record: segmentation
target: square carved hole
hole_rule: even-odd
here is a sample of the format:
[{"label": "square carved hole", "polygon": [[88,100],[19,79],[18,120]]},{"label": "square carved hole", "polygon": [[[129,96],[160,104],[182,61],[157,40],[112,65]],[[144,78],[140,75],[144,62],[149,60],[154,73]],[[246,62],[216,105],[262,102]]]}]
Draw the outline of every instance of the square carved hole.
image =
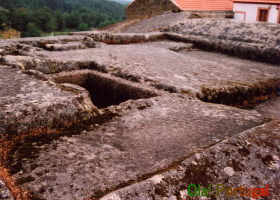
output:
[{"label": "square carved hole", "polygon": [[80,71],[68,72],[64,72],[57,74],[53,76],[54,80],[58,83],[69,83],[78,85],[86,89],[89,93],[92,101],[95,106],[99,108],[104,108],[113,105],[117,105],[128,100],[132,99],[132,100],[148,98],[153,97],[158,95],[154,92],[135,84],[128,81],[113,77],[107,74],[101,74],[103,73],[87,70],[82,70]]}]

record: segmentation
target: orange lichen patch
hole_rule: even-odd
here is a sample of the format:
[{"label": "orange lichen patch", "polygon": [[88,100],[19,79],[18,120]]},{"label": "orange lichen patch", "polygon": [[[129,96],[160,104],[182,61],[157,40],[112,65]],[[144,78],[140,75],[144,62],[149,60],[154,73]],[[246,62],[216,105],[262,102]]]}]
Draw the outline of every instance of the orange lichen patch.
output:
[{"label": "orange lichen patch", "polygon": [[17,145],[22,143],[28,138],[32,137],[36,137],[44,135],[44,136],[53,135],[55,134],[58,135],[60,134],[67,128],[73,127],[73,124],[71,123],[66,123],[65,126],[66,128],[60,129],[62,130],[56,129],[50,129],[45,127],[33,129],[19,134],[15,136],[16,135],[5,135],[3,141],[0,141],[1,142],[0,149],[0,162],[2,166],[8,166],[8,162],[10,158],[11,154],[11,153],[16,146]]},{"label": "orange lichen patch", "polygon": [[[13,158],[12,159],[14,149],[19,145],[23,143],[24,143],[27,138],[45,135],[61,134],[62,130],[57,130],[45,128],[39,128],[32,130],[19,134],[16,136],[9,136],[7,135],[3,137],[6,138],[2,140],[0,144],[0,178],[3,180],[15,199],[16,200],[29,200],[31,197],[30,193],[17,185],[15,180],[12,177],[10,173],[11,169],[10,168],[10,164]],[[65,127],[69,127],[73,124],[70,123],[65,125],[67,126]]]},{"label": "orange lichen patch", "polygon": [[14,153],[19,149],[17,148],[24,144],[29,144],[31,139],[39,140],[46,143],[51,140],[57,138],[61,136],[77,134],[82,130],[88,129],[86,124],[90,122],[92,124],[101,124],[113,118],[116,114],[109,112],[104,112],[104,114],[97,118],[91,119],[87,121],[82,122],[78,121],[76,125],[70,122],[64,124],[63,128],[57,129],[51,129],[46,127],[42,127],[23,132],[16,135],[15,134],[5,135],[0,139],[0,178],[3,180],[15,199],[16,200],[28,200],[33,199],[31,194],[17,185],[16,181],[12,178],[11,173],[15,168],[12,164],[15,159],[20,162],[20,158],[15,158]]},{"label": "orange lichen patch", "polygon": [[5,183],[8,188],[12,194],[15,200],[29,200],[30,198],[31,197],[29,192],[17,186],[14,179],[11,176],[8,169],[5,168],[0,166],[0,176],[1,178]]},{"label": "orange lichen patch", "polygon": [[19,143],[23,142],[26,137],[35,136],[41,135],[43,132],[47,131],[44,127],[44,129],[36,129],[32,131],[27,132],[20,134],[19,135],[14,137],[6,135],[5,139],[6,140],[1,142],[0,151],[0,162],[1,164],[5,164],[8,159],[10,151],[13,149],[14,145],[18,144]]},{"label": "orange lichen patch", "polygon": [[20,161],[21,158],[15,158],[14,154],[18,149],[21,145],[30,143],[29,139],[42,140],[43,143],[56,138],[67,135],[72,135],[81,131],[87,129],[87,123],[96,124],[102,124],[116,116],[116,114],[109,112],[104,112],[104,114],[97,118],[91,119],[85,123],[79,122],[75,124],[69,122],[64,124],[63,128],[57,129],[53,129],[42,127],[34,129],[14,135],[15,134],[8,135],[4,135],[0,140],[0,177],[5,183],[5,184],[10,191],[13,196],[15,200],[26,200],[35,199],[31,193],[17,185],[16,180],[13,179],[11,174],[15,167],[12,164],[14,160]]}]

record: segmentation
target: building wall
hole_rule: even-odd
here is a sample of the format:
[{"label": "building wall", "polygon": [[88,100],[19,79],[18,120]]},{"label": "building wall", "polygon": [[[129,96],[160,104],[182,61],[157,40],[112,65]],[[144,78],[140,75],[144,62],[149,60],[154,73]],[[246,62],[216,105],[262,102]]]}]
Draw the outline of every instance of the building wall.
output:
[{"label": "building wall", "polygon": [[126,14],[128,19],[137,18],[150,17],[156,15],[161,14],[167,11],[180,11],[180,9],[170,0],[136,0],[130,4],[126,9]]},{"label": "building wall", "polygon": [[235,12],[234,18],[238,20],[253,21],[257,21],[258,8],[270,8],[269,11],[268,22],[274,23],[278,23],[279,11],[280,10],[276,9],[276,5],[268,4],[261,4],[243,3],[234,3],[234,14]]}]

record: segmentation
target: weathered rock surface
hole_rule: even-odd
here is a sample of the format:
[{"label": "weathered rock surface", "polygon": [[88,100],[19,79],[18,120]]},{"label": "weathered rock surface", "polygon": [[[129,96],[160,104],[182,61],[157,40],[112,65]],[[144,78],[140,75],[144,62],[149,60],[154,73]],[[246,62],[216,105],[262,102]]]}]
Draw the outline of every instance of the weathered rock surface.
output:
[{"label": "weathered rock surface", "polygon": [[66,50],[77,49],[94,48],[99,45],[90,38],[82,35],[77,35],[73,36],[65,35],[67,36],[63,36],[43,37],[45,38],[39,37],[29,38],[13,39],[9,39],[2,41],[1,40],[0,46],[1,50],[0,51],[0,55],[14,55],[19,56],[17,55],[26,56],[33,56],[38,52],[43,50],[54,51],[64,51]]},{"label": "weathered rock surface", "polygon": [[243,22],[237,21],[230,19],[190,19],[192,20],[187,20],[183,23],[172,26],[168,29],[162,29],[166,31],[176,32],[182,34],[200,36],[209,37],[212,39],[223,39],[235,41],[239,42],[252,43],[263,44],[276,47],[277,44],[279,49],[280,42],[279,37],[280,32],[280,28],[278,24],[269,23],[249,22]]},{"label": "weathered rock surface", "polygon": [[110,31],[118,30],[118,32],[135,32],[139,33],[155,31],[159,31],[173,33],[179,33],[180,35],[173,35],[169,36],[174,40],[192,42],[197,48],[212,50],[248,59],[271,63],[279,65],[280,63],[280,42],[279,38],[280,32],[280,27],[278,24],[243,22],[237,21],[230,19],[189,19],[182,13],[175,14],[171,13],[161,15],[125,26],[121,24],[116,27],[109,28]]},{"label": "weathered rock surface", "polygon": [[278,97],[277,97],[273,99],[256,106],[255,109],[256,110],[264,116],[268,118],[275,119],[280,119],[280,98]]},{"label": "weathered rock surface", "polygon": [[29,72],[29,74],[24,73],[20,70],[7,66],[0,66],[1,73],[0,74],[0,108],[0,124],[1,142],[4,135],[16,133],[22,133],[33,129],[46,128],[52,129],[65,127],[88,119],[98,114],[98,111],[89,98],[88,92],[84,89],[74,85],[66,84],[61,86],[56,84],[45,75],[38,72]]},{"label": "weathered rock surface", "polygon": [[[277,199],[279,172],[279,111],[280,70],[278,61],[279,55],[279,25],[254,24],[204,19],[191,20],[187,19],[179,23],[181,15],[168,26],[164,22],[155,29],[167,32],[116,34],[95,31],[75,33],[65,36],[0,41],[0,154],[0,198],[20,200],[38,199],[96,199],[100,198],[117,200],[122,199],[188,199],[186,190],[187,184],[225,184],[228,188],[243,185],[247,187],[262,187],[269,183],[271,199]],[[251,61],[204,50],[214,50],[232,55],[275,64],[274,65]],[[226,199],[213,194],[210,199]],[[231,106],[254,108],[250,110],[240,109]],[[161,20],[160,16],[148,20]],[[172,20],[172,13],[165,18]]]},{"label": "weathered rock surface", "polygon": [[[250,191],[244,198],[244,191],[237,192],[235,196],[230,189],[227,194],[225,190],[217,194],[217,189],[221,187],[217,184],[223,184],[225,188],[265,188],[267,183],[269,186],[269,196],[265,197],[258,196],[258,192],[254,196],[254,199],[264,198],[265,199],[278,199],[280,186],[279,182],[280,172],[279,170],[280,166],[279,151],[280,137],[279,133],[280,129],[280,121],[273,121],[273,122],[263,125],[257,127],[228,138],[217,144],[193,155],[189,157],[176,166],[166,172],[155,175],[150,178],[131,185],[122,189],[113,192],[100,199],[103,200],[115,200],[119,199],[136,200],[145,199],[150,200],[154,199],[158,200],[165,199],[232,199],[248,199],[253,195]],[[192,183],[208,189],[210,183],[212,186],[212,192],[207,192],[207,197],[198,197],[201,196],[191,197],[188,193],[188,186]]]},{"label": "weathered rock surface", "polygon": [[225,138],[262,123],[264,119],[256,111],[246,111],[235,108],[205,103],[192,99],[181,98],[176,96],[157,97],[147,100],[125,103],[114,109],[119,116],[90,132],[86,132],[72,137],[64,137],[50,144],[35,148],[39,148],[39,153],[30,159],[26,158],[18,161],[22,163],[22,169],[14,175],[19,184],[33,193],[37,199],[84,199],[92,196],[99,197],[112,189],[117,188],[166,168],[198,151],[214,144]]},{"label": "weathered rock surface", "polygon": [[[100,48],[58,52],[41,52],[44,58],[51,61],[48,66],[52,66],[52,69],[43,67],[49,62],[43,59],[35,65],[35,69],[46,71],[50,73],[53,71],[70,70],[81,68],[86,68],[98,70],[122,77],[129,77],[138,82],[144,82],[157,88],[166,90],[172,92],[178,92],[189,93],[194,96],[196,96],[205,101],[227,104],[241,104],[256,100],[252,99],[252,94],[259,94],[258,96],[265,99],[280,87],[280,68],[275,66],[231,57],[220,54],[201,51],[188,51],[184,53],[179,53],[171,51],[167,49],[154,46],[149,43],[147,46],[144,44],[116,45],[108,45]],[[174,43],[169,44],[174,46]],[[178,47],[180,49],[180,42]]]},{"label": "weathered rock surface", "polygon": [[194,47],[192,43],[177,42],[173,41],[164,40],[160,40],[158,41],[151,42],[139,43],[138,43],[134,45],[149,46],[158,48],[162,48],[171,50],[177,52],[189,51],[193,50]]},{"label": "weathered rock surface", "polygon": [[[168,13],[143,20],[125,27],[118,32],[131,33],[142,33],[160,31],[176,32],[177,33],[196,36],[200,36],[209,37],[212,39],[223,39],[236,41],[240,42],[251,43],[263,44],[270,45],[280,45],[279,34],[280,29],[278,24],[267,23],[251,22],[244,22],[236,21],[232,19],[211,19],[207,18],[197,19],[189,19],[189,14],[185,12],[178,13]],[[116,27],[106,29],[112,33]]]}]

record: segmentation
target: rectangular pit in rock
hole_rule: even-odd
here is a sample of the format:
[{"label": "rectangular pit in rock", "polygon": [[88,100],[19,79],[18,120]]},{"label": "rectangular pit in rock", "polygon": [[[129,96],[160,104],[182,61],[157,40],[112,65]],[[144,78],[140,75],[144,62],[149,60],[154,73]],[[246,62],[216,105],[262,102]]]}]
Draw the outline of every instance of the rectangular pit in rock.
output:
[{"label": "rectangular pit in rock", "polygon": [[112,77],[109,75],[89,70],[79,70],[81,71],[63,72],[59,73],[52,76],[54,80],[58,83],[69,83],[73,84],[78,85],[88,90],[92,101],[95,106],[99,108],[104,108],[113,105],[117,105],[130,99],[134,100],[139,99],[143,99],[158,96],[156,92],[151,89],[141,86],[141,87],[137,84],[118,78]]}]

